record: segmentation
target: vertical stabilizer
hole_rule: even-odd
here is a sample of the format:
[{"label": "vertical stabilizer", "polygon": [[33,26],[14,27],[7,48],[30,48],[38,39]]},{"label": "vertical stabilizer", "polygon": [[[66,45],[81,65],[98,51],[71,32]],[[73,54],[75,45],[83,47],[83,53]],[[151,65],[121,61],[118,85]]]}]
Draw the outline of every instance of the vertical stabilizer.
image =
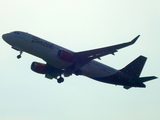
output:
[{"label": "vertical stabilizer", "polygon": [[147,59],[147,58],[143,56],[140,56],[137,58],[125,67],[124,68],[119,71],[121,71],[125,73],[131,77],[134,78],[139,78],[140,75],[145,63]]}]

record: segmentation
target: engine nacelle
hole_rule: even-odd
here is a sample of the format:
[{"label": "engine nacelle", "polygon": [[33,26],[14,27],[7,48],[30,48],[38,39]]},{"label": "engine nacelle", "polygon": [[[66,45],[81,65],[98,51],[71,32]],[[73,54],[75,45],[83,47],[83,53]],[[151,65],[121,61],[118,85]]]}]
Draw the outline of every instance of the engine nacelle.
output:
[{"label": "engine nacelle", "polygon": [[46,64],[35,62],[34,61],[31,65],[31,69],[35,72],[41,74],[46,74],[47,72],[47,68]]},{"label": "engine nacelle", "polygon": [[59,59],[60,59],[66,62],[70,63],[74,61],[74,57],[73,53],[72,53],[68,51],[63,50],[59,50],[57,55]]}]

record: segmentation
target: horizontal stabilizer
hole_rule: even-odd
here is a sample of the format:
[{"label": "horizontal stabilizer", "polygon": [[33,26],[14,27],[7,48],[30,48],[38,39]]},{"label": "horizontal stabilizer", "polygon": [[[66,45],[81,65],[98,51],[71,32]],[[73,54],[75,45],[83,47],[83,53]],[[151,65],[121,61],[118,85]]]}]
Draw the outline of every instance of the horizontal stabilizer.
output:
[{"label": "horizontal stabilizer", "polygon": [[139,80],[141,82],[145,82],[155,79],[156,79],[158,78],[154,76],[150,76],[148,77],[140,77]]},{"label": "horizontal stabilizer", "polygon": [[[136,86],[138,87],[145,88],[146,87],[144,83],[142,82],[146,82],[154,79],[156,79],[158,78],[154,76],[151,76],[147,77],[143,77],[133,80],[136,81],[139,85],[143,85],[141,86]],[[129,89],[132,87],[137,87],[135,86],[123,86],[123,88],[128,90]]]}]

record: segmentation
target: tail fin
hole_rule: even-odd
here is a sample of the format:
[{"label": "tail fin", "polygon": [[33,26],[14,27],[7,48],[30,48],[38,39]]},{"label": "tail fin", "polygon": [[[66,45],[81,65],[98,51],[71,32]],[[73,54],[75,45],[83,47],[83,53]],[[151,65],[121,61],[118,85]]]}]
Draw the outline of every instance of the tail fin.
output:
[{"label": "tail fin", "polygon": [[[154,76],[143,77],[139,77],[141,73],[147,59],[147,58],[143,56],[140,56],[137,58],[125,67],[124,68],[119,71],[121,71],[126,74],[130,76],[131,80],[130,78],[131,81],[129,82],[136,83],[136,87],[145,87],[145,84],[142,83],[145,82],[158,78]],[[124,86],[125,89],[129,89],[134,86]]]},{"label": "tail fin", "polygon": [[139,78],[140,75],[145,63],[147,59],[147,58],[143,56],[140,56],[137,58],[132,62],[122,69],[119,71],[121,71],[129,75],[130,77],[135,78]]}]

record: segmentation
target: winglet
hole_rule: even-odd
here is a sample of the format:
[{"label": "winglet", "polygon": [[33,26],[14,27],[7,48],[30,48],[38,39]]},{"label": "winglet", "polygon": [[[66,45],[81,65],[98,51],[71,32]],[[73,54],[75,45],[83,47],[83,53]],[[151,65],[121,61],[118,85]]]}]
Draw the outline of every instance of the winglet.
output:
[{"label": "winglet", "polygon": [[140,36],[139,34],[138,36],[134,38],[131,42],[131,44],[134,44]]},{"label": "winglet", "polygon": [[129,42],[124,43],[113,46],[110,47],[113,47],[117,50],[131,45],[135,43],[140,36],[139,34],[138,36],[134,38],[134,39]]}]

